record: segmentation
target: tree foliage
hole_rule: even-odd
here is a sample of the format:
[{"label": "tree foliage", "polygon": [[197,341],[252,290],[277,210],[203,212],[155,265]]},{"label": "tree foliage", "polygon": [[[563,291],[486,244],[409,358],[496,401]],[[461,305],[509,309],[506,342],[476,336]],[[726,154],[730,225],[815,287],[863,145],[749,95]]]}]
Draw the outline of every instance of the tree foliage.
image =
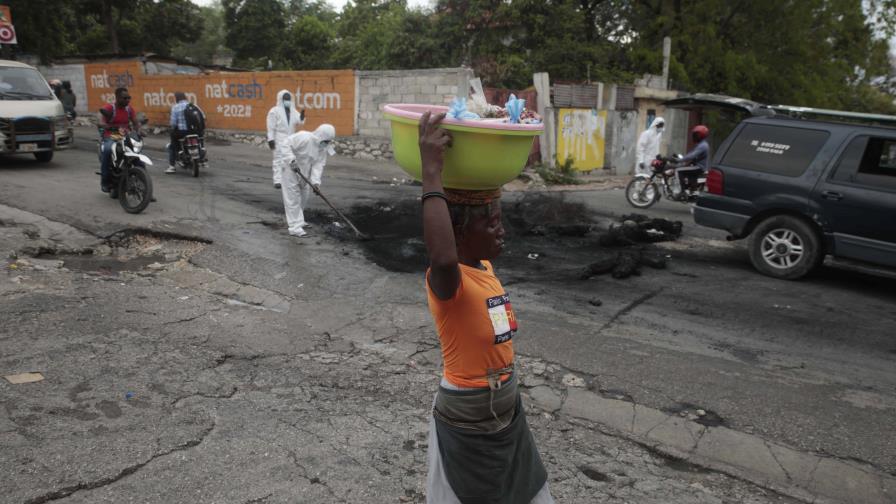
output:
[{"label": "tree foliage", "polygon": [[227,29],[226,40],[227,46],[234,51],[234,64],[248,67],[259,66],[259,63],[274,58],[278,52],[286,32],[287,24],[286,10],[283,3],[279,0],[223,0],[224,17]]},{"label": "tree foliage", "polygon": [[287,31],[279,55],[278,62],[285,67],[298,70],[327,68],[331,64],[336,38],[336,33],[333,27],[314,15],[307,14],[294,21],[292,25]]},{"label": "tree foliage", "polygon": [[232,52],[226,45],[226,33],[223,9],[218,5],[200,7],[200,16],[202,27],[201,34],[196,41],[180,41],[172,46],[171,55],[177,58],[194,62],[200,64],[215,64],[216,58],[232,56]]},{"label": "tree foliage", "polygon": [[[764,103],[786,103],[811,106],[868,110],[881,105],[874,97],[878,92],[875,82],[883,82],[890,73],[887,42],[875,27],[873,18],[864,11],[861,0],[643,0],[635,2],[633,31],[636,35],[631,54],[633,68],[656,73],[661,64],[658,48],[664,35],[673,37],[672,83],[678,87],[694,91],[715,92],[750,98]],[[888,2],[877,2],[881,14],[892,15],[894,6]]]},{"label": "tree foliage", "polygon": [[888,40],[896,36],[896,0],[436,0],[430,9],[409,8],[406,0],[350,0],[338,14],[323,0],[224,0],[200,10],[188,0],[42,0],[10,0],[22,49],[46,59],[80,53],[153,51],[208,64],[217,53],[232,52],[235,65],[250,68],[301,69],[352,68],[365,70],[470,66],[487,84],[516,88],[529,86],[533,72],[547,71],[555,81],[629,82],[646,73],[661,74],[663,37],[672,38],[671,82],[675,88],[696,92],[718,92],[766,102],[896,113],[891,92],[896,85],[888,55]]},{"label": "tree foliage", "polygon": [[6,0],[10,7],[19,42],[19,50],[37,55],[44,62],[57,58],[72,55],[106,53],[140,53],[151,52],[169,55],[174,44],[197,41],[201,35],[202,25],[198,7],[189,0],[130,0],[126,2],[115,2],[107,0]]}]

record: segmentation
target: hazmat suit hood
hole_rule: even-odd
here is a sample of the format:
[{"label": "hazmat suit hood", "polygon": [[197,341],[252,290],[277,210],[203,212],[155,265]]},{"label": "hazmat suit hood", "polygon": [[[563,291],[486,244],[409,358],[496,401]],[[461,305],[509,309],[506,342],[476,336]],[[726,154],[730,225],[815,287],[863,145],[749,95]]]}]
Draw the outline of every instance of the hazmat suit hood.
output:
[{"label": "hazmat suit hood", "polygon": [[274,184],[279,185],[282,171],[287,169],[291,155],[285,143],[287,137],[295,133],[297,126],[302,125],[304,121],[295,107],[296,97],[292,96],[293,103],[287,116],[284,104],[284,96],[290,91],[283,89],[276,94],[276,103],[267,113],[266,121],[268,142],[273,142],[274,153],[272,167]]},{"label": "hazmat suit hood", "polygon": [[314,137],[320,142],[329,142],[326,146],[326,153],[330,155],[335,155],[335,149],[332,143],[335,138],[335,128],[329,124],[321,124],[313,133]]},{"label": "hazmat suit hood", "polygon": [[284,115],[284,122],[285,120],[285,116],[284,95],[288,94],[292,97],[291,103],[290,118],[295,117],[299,117],[299,114],[295,107],[296,99],[287,89],[283,89],[277,92],[276,99],[277,104],[276,106]]}]

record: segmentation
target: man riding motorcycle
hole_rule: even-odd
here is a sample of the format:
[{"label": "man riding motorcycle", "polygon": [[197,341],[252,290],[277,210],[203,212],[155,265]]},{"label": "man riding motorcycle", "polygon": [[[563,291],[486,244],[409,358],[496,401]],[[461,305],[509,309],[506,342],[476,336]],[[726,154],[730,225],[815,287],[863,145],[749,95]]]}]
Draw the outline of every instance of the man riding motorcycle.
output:
[{"label": "man riding motorcycle", "polygon": [[140,135],[140,124],[137,119],[135,111],[130,105],[131,97],[126,87],[120,87],[115,90],[115,102],[105,105],[99,109],[98,120],[102,137],[102,145],[100,157],[101,171],[101,190],[106,193],[112,192],[114,198],[116,189],[111,186],[110,173],[112,152],[115,142],[111,137],[114,132],[125,134],[130,130]]},{"label": "man riding motorcycle", "polygon": [[[184,92],[179,91],[174,93],[176,104],[171,108],[169,121],[170,131],[170,141],[168,148],[169,165],[165,172],[167,174],[172,174],[176,172],[175,164],[177,160],[177,155],[180,148],[180,140],[190,133],[195,133],[200,137],[199,162],[205,167],[207,163],[204,145],[204,113],[195,105],[189,102]],[[192,114],[199,114],[199,124],[193,124],[188,116],[188,111]]]},{"label": "man riding motorcycle", "polygon": [[706,139],[709,134],[709,129],[704,125],[698,125],[691,129],[691,138],[697,145],[681,159],[678,163],[679,168],[676,169],[680,181],[681,189],[679,197],[686,198],[693,195],[697,190],[697,180],[700,174],[707,171],[709,159],[709,145]]}]

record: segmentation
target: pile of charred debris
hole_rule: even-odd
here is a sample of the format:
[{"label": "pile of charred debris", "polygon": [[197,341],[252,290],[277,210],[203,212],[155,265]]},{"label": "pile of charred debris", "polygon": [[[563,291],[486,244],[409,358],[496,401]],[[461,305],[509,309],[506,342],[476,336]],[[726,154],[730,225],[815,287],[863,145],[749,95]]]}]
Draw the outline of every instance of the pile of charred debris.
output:
[{"label": "pile of charred debris", "polygon": [[[509,278],[543,279],[572,278],[587,279],[597,275],[609,274],[618,279],[640,274],[642,268],[665,268],[668,256],[650,244],[678,239],[682,233],[682,223],[638,214],[625,215],[608,224],[606,220],[597,216],[584,204],[553,195],[535,194],[504,203],[503,213],[506,242],[504,251],[496,261],[496,267]],[[422,223],[419,200],[404,200],[353,207],[349,212],[351,218],[359,228],[373,235],[373,240],[358,243],[368,259],[391,271],[422,273],[427,267],[426,251],[422,238]],[[340,239],[351,239],[345,227],[335,223],[323,226],[326,233]],[[314,216],[319,220],[334,220],[334,216],[322,214]]]},{"label": "pile of charred debris", "polygon": [[663,253],[645,250],[644,244],[677,240],[682,234],[682,222],[658,218],[652,218],[639,214],[630,214],[622,217],[619,222],[612,223],[606,232],[599,235],[598,242],[601,247],[599,259],[589,264],[581,271],[580,279],[587,279],[593,276],[609,273],[615,278],[626,278],[633,275],[639,275],[642,266],[658,269],[665,269],[668,257]]}]

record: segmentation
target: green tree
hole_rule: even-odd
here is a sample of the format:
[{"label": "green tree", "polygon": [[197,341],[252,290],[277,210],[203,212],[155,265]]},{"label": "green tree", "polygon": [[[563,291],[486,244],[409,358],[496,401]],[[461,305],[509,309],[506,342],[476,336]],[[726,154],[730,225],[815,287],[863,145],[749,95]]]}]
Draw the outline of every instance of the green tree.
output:
[{"label": "green tree", "polygon": [[288,0],[286,3],[286,10],[290,25],[306,16],[313,16],[328,24],[334,24],[338,17],[338,15],[328,3],[324,0]]},{"label": "green tree", "polygon": [[240,66],[265,68],[268,59],[272,60],[280,53],[287,26],[287,14],[284,5],[278,0],[223,0],[224,16],[227,34],[226,39],[227,46],[234,51],[234,64]]},{"label": "green tree", "polygon": [[514,86],[520,75],[527,73],[524,50],[518,42],[523,30],[514,16],[514,8],[512,4],[501,0],[440,0],[436,3],[434,16],[436,25],[434,35],[439,39],[446,54],[444,58],[450,66],[463,65],[472,67],[476,73],[486,84]]},{"label": "green tree", "polygon": [[74,54],[136,52],[154,52],[167,55],[174,43],[195,41],[200,36],[202,28],[198,7],[188,0],[140,0],[125,2],[112,2],[108,0],[46,0],[39,2],[24,0],[8,0],[18,35],[20,51],[37,55],[44,63],[56,58]]},{"label": "green tree", "polygon": [[555,0],[546,2],[537,0],[517,0],[511,4],[512,25],[516,27],[516,37],[510,48],[527,69],[515,78],[515,87],[530,84],[532,72],[546,71],[556,79],[582,81],[589,77],[594,80],[615,81],[626,81],[632,79],[627,67],[626,46],[622,41],[627,21],[621,18],[622,7],[619,2],[588,0]]},{"label": "green tree", "polygon": [[445,43],[432,16],[418,10],[411,10],[404,13],[398,24],[398,28],[391,38],[385,54],[386,65],[397,69],[430,68],[450,66],[450,49]]},{"label": "green tree", "polygon": [[319,18],[312,15],[306,15],[294,21],[287,31],[285,39],[280,51],[279,61],[287,68],[295,70],[318,69],[326,69],[332,65],[332,55],[334,50],[336,34],[334,27]]},{"label": "green tree", "polygon": [[339,44],[334,55],[337,66],[368,70],[388,69],[391,65],[388,56],[390,44],[401,27],[403,17],[407,14],[406,2],[402,0],[356,0],[345,5],[339,19],[337,31],[339,38]]},{"label": "green tree", "polygon": [[[0,3],[9,6],[13,23],[16,30],[18,47],[4,46],[4,52],[18,51],[35,54],[44,63],[72,51],[72,43],[69,35],[71,28],[75,22],[75,13],[72,4],[64,0],[47,0],[43,2],[35,2],[27,0],[9,0]],[[54,16],[47,16],[47,12],[53,12]]]},{"label": "green tree", "polygon": [[120,43],[120,50],[129,53],[142,53],[149,52],[170,56],[173,47],[179,43],[192,43],[200,38],[203,28],[199,7],[188,0],[140,0],[126,3],[115,3],[113,10],[121,17],[116,21],[117,39]]},{"label": "green tree", "polygon": [[226,34],[223,9],[219,3],[200,8],[200,17],[202,25],[202,34],[195,42],[178,42],[172,49],[171,55],[178,58],[187,60],[202,64],[213,64],[216,57],[229,55],[233,53],[225,45]]},{"label": "green tree", "polygon": [[[658,73],[661,41],[665,35],[673,38],[673,60],[671,76],[674,84],[693,91],[716,92],[749,98],[762,102],[883,112],[895,112],[893,105],[879,109],[886,101],[874,84],[889,74],[886,41],[880,36],[859,0],[743,0],[731,2],[726,0],[641,0],[635,2],[633,21],[634,35],[629,55],[634,70]],[[891,2],[875,2],[882,16],[892,16],[894,8]]]}]

